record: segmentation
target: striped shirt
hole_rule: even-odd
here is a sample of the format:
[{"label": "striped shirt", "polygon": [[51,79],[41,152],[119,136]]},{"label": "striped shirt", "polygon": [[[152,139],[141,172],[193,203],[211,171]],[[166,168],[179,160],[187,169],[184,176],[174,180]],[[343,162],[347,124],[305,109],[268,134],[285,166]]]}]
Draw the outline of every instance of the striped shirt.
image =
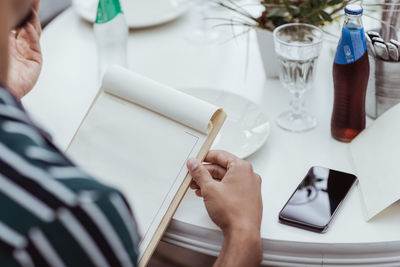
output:
[{"label": "striped shirt", "polygon": [[0,87],[0,248],[0,266],[42,267],[51,266],[57,267],[70,266],[78,267],[103,266],[137,266],[139,238],[135,221],[128,204],[120,192],[113,188],[98,182],[76,166],[52,144],[46,133],[34,124],[17,101],[4,89]]}]

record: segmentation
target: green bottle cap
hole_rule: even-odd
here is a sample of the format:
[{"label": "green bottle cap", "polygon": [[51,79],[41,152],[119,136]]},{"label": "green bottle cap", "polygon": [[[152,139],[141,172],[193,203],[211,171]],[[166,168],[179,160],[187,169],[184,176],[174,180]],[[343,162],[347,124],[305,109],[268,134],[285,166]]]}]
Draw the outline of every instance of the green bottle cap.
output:
[{"label": "green bottle cap", "polygon": [[99,0],[97,15],[95,23],[98,24],[106,23],[110,21],[115,18],[118,14],[123,13],[121,7],[119,0]]}]

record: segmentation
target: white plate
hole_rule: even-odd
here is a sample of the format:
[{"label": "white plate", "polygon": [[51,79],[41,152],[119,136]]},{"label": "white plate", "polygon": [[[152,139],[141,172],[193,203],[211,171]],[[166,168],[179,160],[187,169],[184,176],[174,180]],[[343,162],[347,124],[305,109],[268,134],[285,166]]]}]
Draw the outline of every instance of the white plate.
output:
[{"label": "white plate", "polygon": [[268,138],[270,131],[270,123],[267,116],[261,111],[258,105],[241,96],[225,91],[210,89],[185,89],[181,91],[223,108],[228,116],[226,121],[220,133],[217,137],[212,148],[212,149],[225,150],[241,158],[246,158],[254,153],[262,147]]},{"label": "white plate", "polygon": [[[162,24],[177,18],[183,14],[189,7],[189,0],[120,0],[129,28],[140,28],[153,26]],[[73,0],[73,6],[76,11],[81,17],[90,22],[94,22],[96,17],[96,13],[99,0]]]}]

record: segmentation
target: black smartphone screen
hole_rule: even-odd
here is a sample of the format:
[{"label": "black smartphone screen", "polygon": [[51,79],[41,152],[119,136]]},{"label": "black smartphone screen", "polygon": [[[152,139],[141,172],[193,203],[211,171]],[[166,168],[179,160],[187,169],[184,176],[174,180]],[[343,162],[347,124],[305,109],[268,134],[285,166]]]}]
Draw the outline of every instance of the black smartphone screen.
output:
[{"label": "black smartphone screen", "polygon": [[281,222],[287,224],[318,232],[324,232],[327,228],[333,216],[345,198],[347,194],[357,179],[354,175],[322,167],[312,167],[303,180],[292,195],[279,214],[279,218]]}]

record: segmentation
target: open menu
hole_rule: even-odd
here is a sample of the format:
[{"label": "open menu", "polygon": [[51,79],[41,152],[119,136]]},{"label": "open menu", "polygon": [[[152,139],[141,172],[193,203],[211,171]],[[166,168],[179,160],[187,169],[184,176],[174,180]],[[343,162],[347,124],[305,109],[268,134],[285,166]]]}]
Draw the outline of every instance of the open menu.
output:
[{"label": "open menu", "polygon": [[366,219],[370,220],[382,211],[400,199],[400,165],[399,161],[400,147],[400,103],[386,112],[355,138],[349,146],[354,165],[359,182],[359,187]]},{"label": "open menu", "polygon": [[133,209],[141,236],[139,262],[139,266],[145,266],[167,226],[186,191],[191,179],[188,174],[186,164],[188,158],[195,157],[202,161],[211,146],[225,119],[226,115],[220,108],[117,66],[112,66],[105,74],[102,87],[69,146],[68,153],[82,167],[105,183],[113,186],[122,191]]}]

